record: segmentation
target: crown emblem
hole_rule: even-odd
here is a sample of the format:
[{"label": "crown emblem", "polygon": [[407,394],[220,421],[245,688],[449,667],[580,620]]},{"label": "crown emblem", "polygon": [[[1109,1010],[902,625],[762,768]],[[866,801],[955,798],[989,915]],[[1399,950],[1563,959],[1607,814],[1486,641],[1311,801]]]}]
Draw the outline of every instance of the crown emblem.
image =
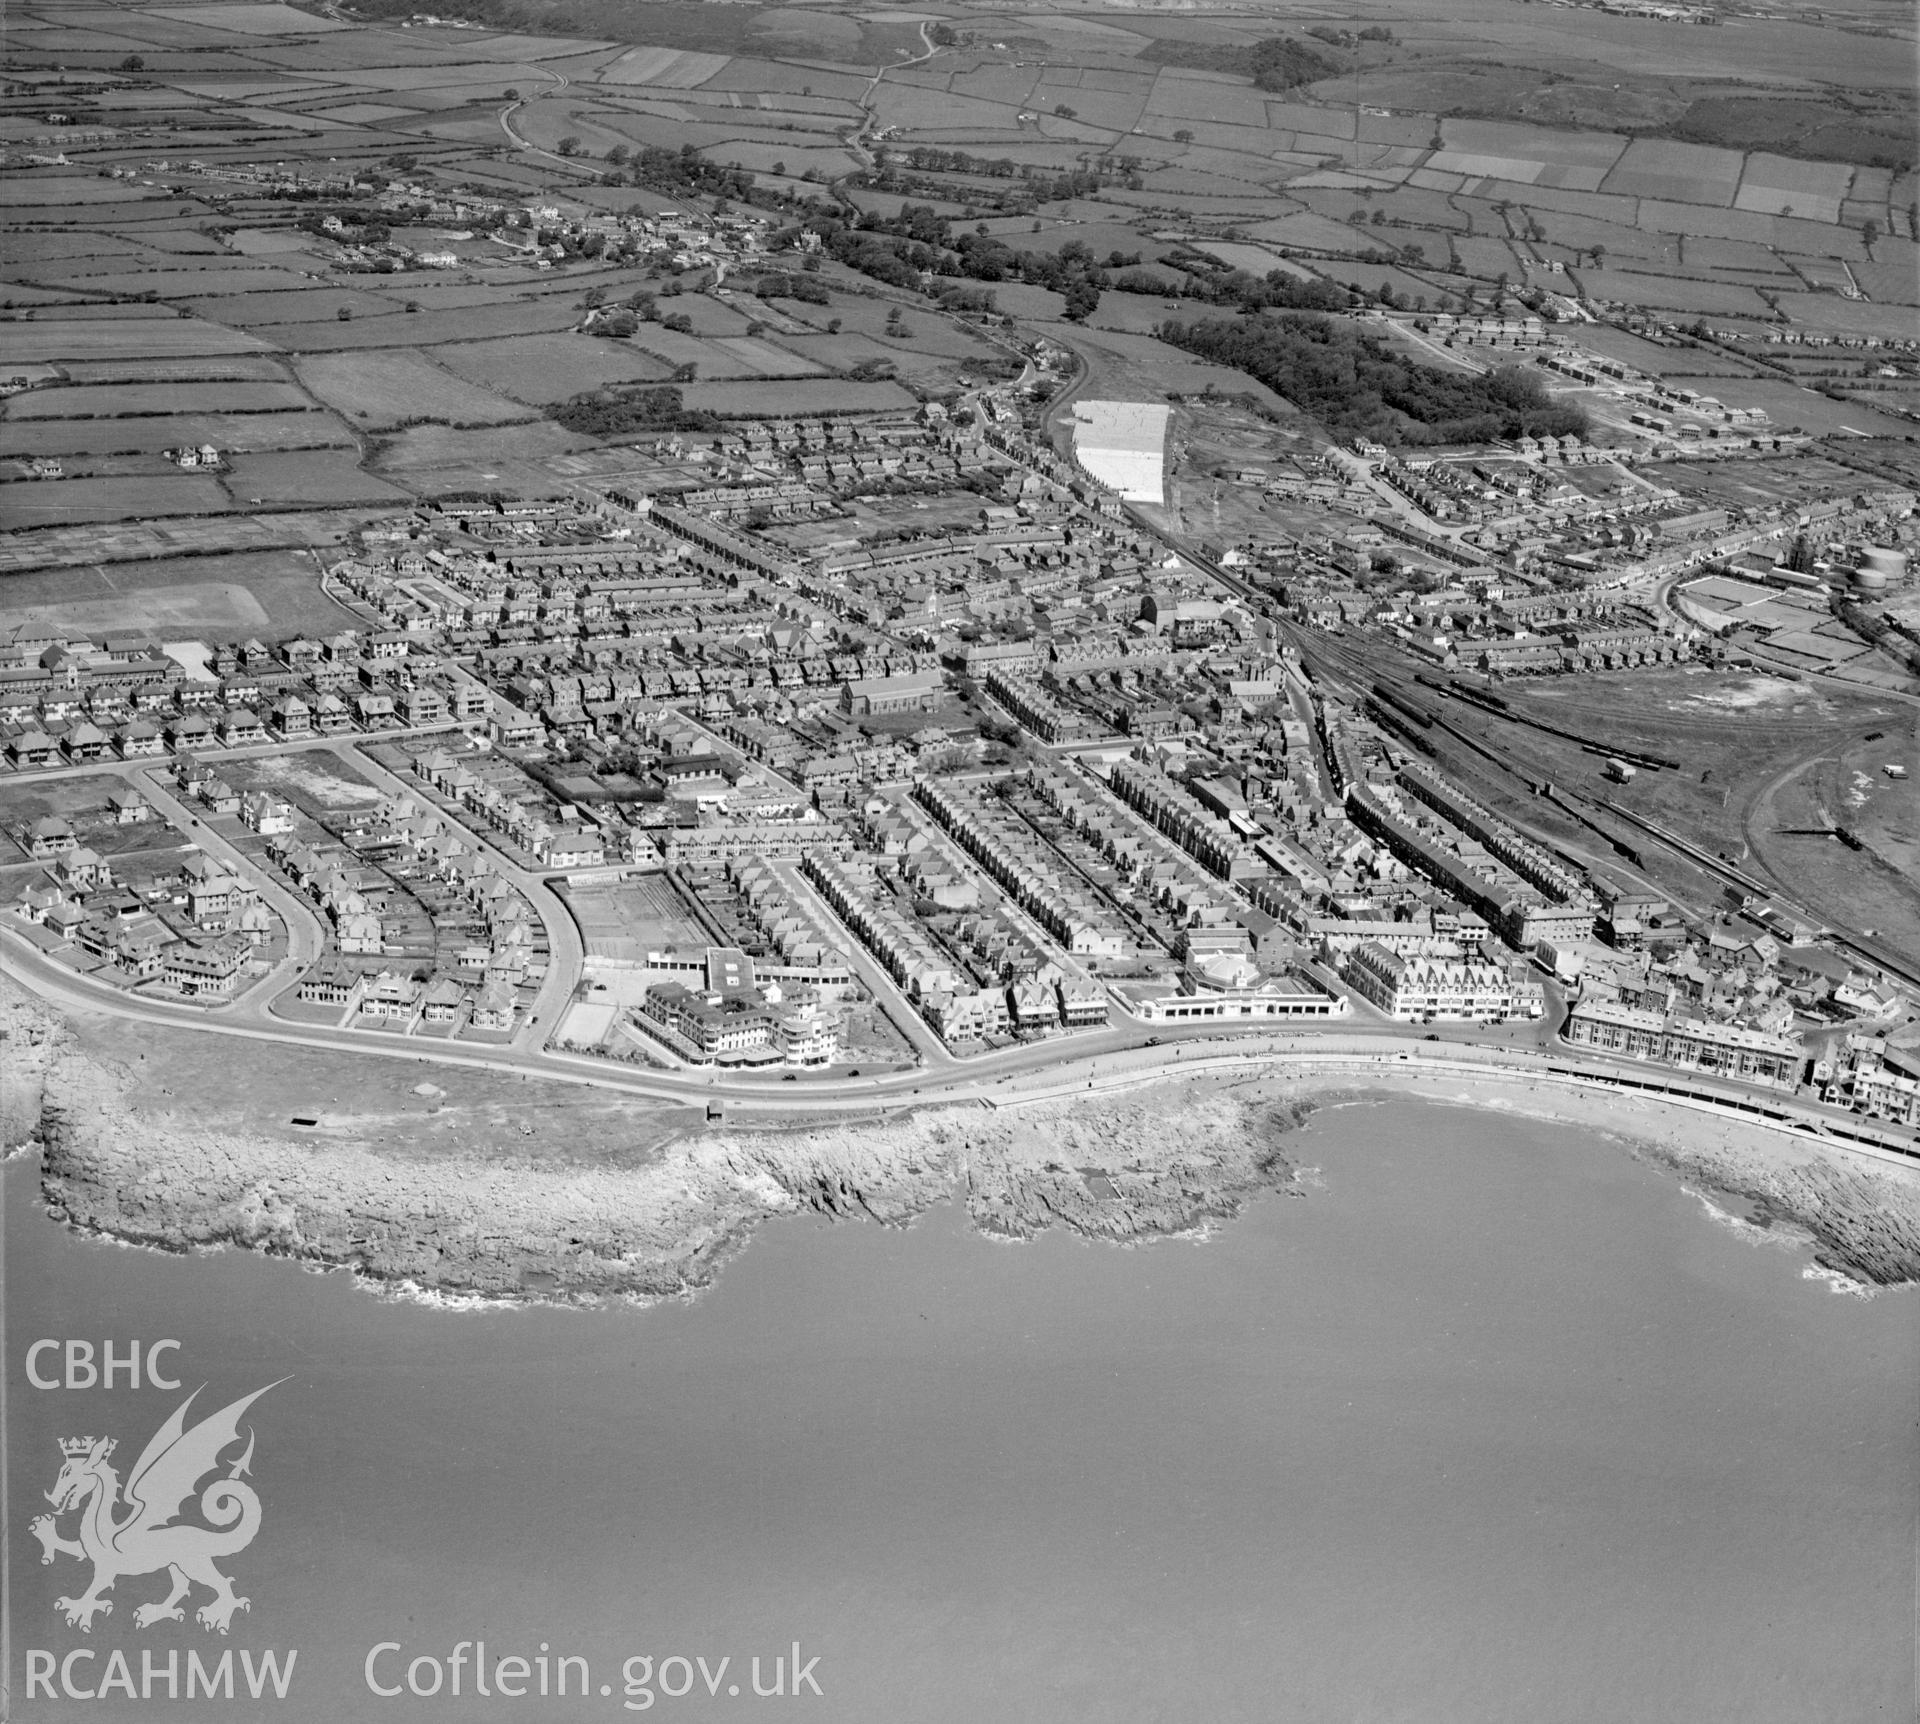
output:
[{"label": "crown emblem", "polygon": [[[132,1626],[144,1630],[162,1621],[186,1621],[186,1601],[195,1586],[212,1589],[213,1597],[193,1613],[199,1625],[225,1635],[235,1613],[250,1606],[215,1560],[239,1554],[253,1542],[263,1513],[259,1496],[247,1478],[255,1447],[251,1427],[246,1428],[246,1449],[220,1475],[197,1487],[221,1466],[221,1454],[241,1441],[243,1414],[276,1384],[268,1384],[190,1425],[186,1416],[201,1390],[188,1394],[149,1440],[134,1467],[122,1512],[119,1474],[102,1464],[117,1446],[108,1436],[57,1437],[64,1461],[46,1497],[52,1512],[37,1515],[27,1529],[40,1544],[43,1563],[69,1556],[93,1567],[92,1581],[84,1591],[52,1601],[68,1625],[85,1631],[114,1606],[107,1594],[119,1579],[169,1573],[173,1590],[136,1606]],[[59,1525],[66,1516],[78,1517],[77,1537],[61,1536]]]}]

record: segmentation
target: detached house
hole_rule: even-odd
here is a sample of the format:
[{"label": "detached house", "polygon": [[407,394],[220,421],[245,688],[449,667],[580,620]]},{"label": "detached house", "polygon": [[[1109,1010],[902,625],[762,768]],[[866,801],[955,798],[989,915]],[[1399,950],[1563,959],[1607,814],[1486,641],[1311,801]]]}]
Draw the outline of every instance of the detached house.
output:
[{"label": "detached house", "polygon": [[243,821],[250,829],[265,836],[290,833],[294,830],[294,812],[289,804],[274,797],[266,791],[256,790],[245,793],[241,800],[240,814]]},{"label": "detached house", "polygon": [[26,833],[28,854],[34,859],[41,860],[62,856],[76,850],[78,842],[71,826],[64,819],[49,815],[32,822]]}]

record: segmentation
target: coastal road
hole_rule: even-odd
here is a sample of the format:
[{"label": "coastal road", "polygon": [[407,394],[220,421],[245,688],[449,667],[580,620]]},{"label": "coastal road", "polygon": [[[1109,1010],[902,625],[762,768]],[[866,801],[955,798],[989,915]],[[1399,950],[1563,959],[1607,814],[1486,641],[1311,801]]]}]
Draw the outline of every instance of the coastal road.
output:
[{"label": "coastal road", "polygon": [[[1111,1093],[1189,1076],[1245,1077],[1340,1073],[1363,1085],[1369,1075],[1388,1073],[1470,1084],[1478,1078],[1630,1091],[1712,1114],[1760,1123],[1869,1160],[1912,1167],[1920,1158],[1915,1139],[1775,1093],[1753,1090],[1666,1068],[1607,1060],[1561,1045],[1548,1052],[1464,1043],[1412,1041],[1404,1035],[1306,1032],[1299,1025],[1288,1031],[1235,1038],[1196,1036],[1177,1045],[1095,1050],[1107,1037],[1093,1036],[1014,1050],[1020,1064],[992,1075],[1005,1061],[990,1055],[940,1084],[914,1072],[865,1083],[835,1079],[831,1089],[803,1084],[737,1084],[725,1094],[728,1116],[761,1114],[769,1120],[878,1118],[901,1108],[970,1102],[993,1108],[1077,1095]],[[104,1009],[135,1020],[449,1067],[509,1072],[631,1094],[638,1100],[700,1106],[715,1098],[710,1084],[657,1072],[637,1072],[570,1055],[534,1060],[516,1051],[484,1052],[334,1031],[261,1027],[168,1005],[114,996],[46,959],[11,930],[0,925],[4,972],[56,1005],[83,1012]]]}]

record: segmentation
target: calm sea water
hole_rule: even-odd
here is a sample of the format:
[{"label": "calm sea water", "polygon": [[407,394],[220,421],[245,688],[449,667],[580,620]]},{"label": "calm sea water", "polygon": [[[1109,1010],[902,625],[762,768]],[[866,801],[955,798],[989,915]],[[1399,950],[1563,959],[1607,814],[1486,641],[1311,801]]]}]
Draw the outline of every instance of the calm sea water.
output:
[{"label": "calm sea water", "polygon": [[[879,1720],[1686,1720],[1855,1720],[1912,1717],[1920,1333],[1912,1294],[1846,1298],[1803,1276],[1803,1253],[1749,1243],[1676,1186],[1595,1137],[1405,1102],[1324,1115],[1295,1141],[1326,1180],[1306,1201],[1267,1200],[1210,1240],[1123,1251],[1052,1236],[1022,1247],[983,1241],[947,1210],[906,1231],[798,1220],[770,1225],[696,1304],[602,1313],[438,1310],[377,1301],[343,1279],[235,1254],[181,1260],[73,1239],[40,1214],[28,1165],[5,1173],[13,1695],[16,1717],[333,1720],[665,1718]],[[182,1395],[154,1389],[34,1390],[23,1365],[40,1337],[181,1342],[161,1363],[210,1408],[286,1376],[249,1414],[264,1521],[252,1545],[222,1563],[252,1602],[225,1641],[191,1623],[135,1628],[134,1606],[165,1591],[163,1576],[128,1575],[90,1636],[64,1626],[52,1603],[83,1571],[71,1557],[43,1568],[25,1526],[59,1467],[58,1436],[116,1434],[127,1464]],[[285,1701],[207,1699],[165,1701],[167,1661],[298,1650]],[[463,1640],[527,1661],[526,1698],[473,1695],[471,1650],[452,1699],[449,1654]],[[93,1701],[26,1693],[29,1654],[94,1650],[68,1668]],[[540,1656],[574,1656],[567,1696],[537,1693]],[[792,1683],[794,1643],[811,1680],[797,1697],[755,1698],[751,1681]],[[155,1673],[143,1700],[105,1683],[117,1648],[137,1694],[144,1650]]]}]

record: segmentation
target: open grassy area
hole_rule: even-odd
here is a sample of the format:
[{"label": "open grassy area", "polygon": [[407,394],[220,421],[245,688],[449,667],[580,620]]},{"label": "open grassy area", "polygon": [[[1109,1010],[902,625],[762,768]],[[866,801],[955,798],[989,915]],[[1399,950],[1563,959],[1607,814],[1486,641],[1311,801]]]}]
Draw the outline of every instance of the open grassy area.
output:
[{"label": "open grassy area", "polygon": [[150,632],[160,639],[258,635],[265,640],[327,634],[356,624],[359,619],[320,593],[315,561],[304,552],[287,550],[159,559],[0,576],[0,630],[66,627],[82,633]]},{"label": "open grassy area", "polygon": [[[83,1043],[136,1077],[127,1105],[162,1116],[188,1116],[205,1129],[274,1140],[324,1138],[365,1143],[419,1157],[489,1151],[571,1164],[630,1166],[645,1164],[668,1140],[705,1123],[695,1110],[646,1103],[576,1086],[435,1064],[424,1059],[335,1052],[267,1042],[236,1043],[227,1037],[76,1014],[70,1021]],[[312,1127],[294,1127],[295,1118],[316,1120]]]}]

